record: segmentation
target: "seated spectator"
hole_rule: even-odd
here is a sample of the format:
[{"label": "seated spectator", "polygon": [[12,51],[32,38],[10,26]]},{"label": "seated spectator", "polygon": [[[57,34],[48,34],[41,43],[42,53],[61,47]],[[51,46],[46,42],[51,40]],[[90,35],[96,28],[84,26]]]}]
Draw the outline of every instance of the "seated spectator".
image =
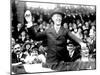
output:
[{"label": "seated spectator", "polygon": [[45,30],[46,29],[50,28],[50,24],[48,23],[47,22],[46,26]]},{"label": "seated spectator", "polygon": [[43,15],[41,14],[38,20],[38,22],[40,25],[43,21]]},{"label": "seated spectator", "polygon": [[36,63],[46,63],[46,57],[42,54],[43,53],[39,54],[39,51],[36,50],[38,49],[34,48],[32,52],[33,61],[31,62],[35,64]]},{"label": "seated spectator", "polygon": [[81,52],[81,58],[76,61],[76,62],[80,62],[79,63],[80,70],[91,69],[95,69],[96,68],[96,64],[95,59],[91,58],[89,54],[89,49],[88,48],[86,49],[82,49]]},{"label": "seated spectator", "polygon": [[89,54],[89,52],[88,47],[86,50],[84,49],[81,50],[81,60],[84,61],[88,61],[89,59],[88,60]]},{"label": "seated spectator", "polygon": [[63,25],[65,29],[68,29],[68,25],[69,24],[65,23]]},{"label": "seated spectator", "polygon": [[15,28],[14,26],[11,26],[11,34],[12,38],[17,39],[16,35]]},{"label": "seated spectator", "polygon": [[69,42],[67,46],[67,49],[69,53],[70,58],[69,56],[69,62],[73,62],[80,58],[81,57],[80,53],[80,49],[74,46],[75,45],[71,42]]},{"label": "seated spectator", "polygon": [[83,30],[86,30],[86,26],[84,24],[82,27]]},{"label": "seated spectator", "polygon": [[14,47],[14,49],[12,53],[12,63],[16,63],[20,62],[21,54],[21,48],[20,44],[15,44]]},{"label": "seated spectator", "polygon": [[90,54],[96,54],[96,37],[94,32],[93,36],[91,33],[87,39],[87,43],[90,51]]},{"label": "seated spectator", "polygon": [[47,50],[47,47],[45,47],[42,45],[40,45],[39,48],[39,54],[44,54],[44,56]]},{"label": "seated spectator", "polygon": [[96,39],[96,32],[94,30],[92,34],[90,31],[89,36],[91,40],[91,41],[95,41]]},{"label": "seated spectator", "polygon": [[89,23],[87,22],[85,22],[85,26],[88,31],[89,29]]},{"label": "seated spectator", "polygon": [[69,26],[68,28],[71,32],[73,30],[72,23],[69,23]]},{"label": "seated spectator", "polygon": [[23,24],[19,23],[17,25],[17,30],[18,32],[21,31],[22,25]]},{"label": "seated spectator", "polygon": [[30,56],[32,51],[31,47],[32,43],[28,42],[24,44],[22,48],[23,50],[22,51],[23,53],[22,54],[21,61],[24,62],[25,62],[25,58],[28,56]]},{"label": "seated spectator", "polygon": [[39,30],[37,31],[41,32],[45,31],[44,30],[42,23],[41,25],[40,23]]},{"label": "seated spectator", "polygon": [[73,32],[76,33],[77,33],[77,26],[74,22],[73,24]]},{"label": "seated spectator", "polygon": [[27,52],[31,53],[29,52],[31,52],[31,47],[32,43],[31,42],[28,42],[24,43],[24,45],[22,47],[24,53]]},{"label": "seated spectator", "polygon": [[89,36],[94,36],[95,38],[95,31],[96,29],[94,25],[92,26],[91,27],[91,28],[89,32]]},{"label": "seated spectator", "polygon": [[93,25],[95,26],[96,25],[96,21],[92,21],[94,22],[91,22],[90,26],[94,26]]},{"label": "seated spectator", "polygon": [[78,27],[82,27],[82,25],[79,19],[77,21],[76,19],[76,23]]},{"label": "seated spectator", "polygon": [[[28,42],[23,46],[27,49],[25,51],[25,48],[21,59],[24,63],[29,64],[33,64],[38,63],[45,62],[45,58],[44,55],[40,54],[39,54],[38,50],[35,46],[34,44]],[[32,49],[32,45],[34,45],[33,47]]]},{"label": "seated spectator", "polygon": [[86,42],[87,42],[87,38],[89,35],[88,34],[88,30],[83,30],[83,41]]},{"label": "seated spectator", "polygon": [[22,31],[20,35],[19,36],[19,40],[18,38],[17,43],[19,43],[24,44],[27,39],[26,35],[27,37],[26,31]]},{"label": "seated spectator", "polygon": [[19,36],[24,29],[24,26],[20,23],[18,23],[17,26],[16,30],[15,28],[15,32],[16,40],[17,40]]}]

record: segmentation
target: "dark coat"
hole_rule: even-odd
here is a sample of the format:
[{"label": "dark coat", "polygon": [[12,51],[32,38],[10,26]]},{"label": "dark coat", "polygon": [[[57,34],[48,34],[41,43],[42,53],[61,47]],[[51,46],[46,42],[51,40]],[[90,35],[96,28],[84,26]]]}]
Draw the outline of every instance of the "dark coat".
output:
[{"label": "dark coat", "polygon": [[12,63],[17,63],[21,60],[18,58],[17,59],[17,54],[13,52],[12,53]]},{"label": "dark coat", "polygon": [[39,40],[47,39],[47,45],[48,47],[46,61],[48,63],[56,63],[62,61],[66,61],[66,63],[69,59],[69,55],[68,52],[66,48],[66,42],[68,37],[70,37],[78,43],[82,42],[82,41],[72,34],[69,30],[62,27],[60,29],[58,33],[58,35],[56,32],[54,28],[55,27],[52,27],[42,32],[36,32],[34,26],[30,27],[32,28],[28,28],[28,32],[30,36],[34,39]]},{"label": "dark coat", "polygon": [[12,37],[15,39],[19,39],[18,38],[22,31],[26,31],[25,28],[26,27],[22,27],[18,32],[18,29],[16,27],[12,33]]},{"label": "dark coat", "polygon": [[78,59],[82,57],[81,56],[80,49],[75,49],[75,50],[72,57],[70,57],[69,62],[74,62]]}]

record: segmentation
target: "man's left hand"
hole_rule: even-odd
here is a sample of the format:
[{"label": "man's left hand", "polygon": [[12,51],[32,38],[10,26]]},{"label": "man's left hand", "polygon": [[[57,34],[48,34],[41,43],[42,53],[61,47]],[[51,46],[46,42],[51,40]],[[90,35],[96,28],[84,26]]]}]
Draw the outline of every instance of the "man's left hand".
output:
[{"label": "man's left hand", "polygon": [[81,49],[86,49],[87,48],[86,43],[82,43],[84,42],[80,43],[81,47]]}]

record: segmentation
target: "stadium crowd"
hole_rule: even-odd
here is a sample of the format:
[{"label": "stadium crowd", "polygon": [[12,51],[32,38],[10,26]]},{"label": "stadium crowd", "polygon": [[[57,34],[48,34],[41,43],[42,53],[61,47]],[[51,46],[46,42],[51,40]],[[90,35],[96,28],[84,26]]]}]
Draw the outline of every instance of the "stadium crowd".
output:
[{"label": "stadium crowd", "polygon": [[[92,58],[95,59],[96,59],[96,13],[83,14],[79,13],[74,14],[70,13],[71,14],[64,13],[62,24],[64,28],[69,29],[74,35],[83,40],[83,42],[87,44],[88,49],[82,52],[80,49],[80,46],[74,42],[74,41],[69,38],[70,39],[65,39],[67,40],[67,44],[66,47],[69,52],[69,53],[71,60],[68,62],[74,62],[83,56],[87,57],[87,56]],[[46,40],[40,41],[33,40],[28,34],[28,31],[26,26],[27,22],[25,20],[23,25],[20,21],[19,23],[18,21],[17,26],[12,25],[11,28],[11,37],[12,35],[11,42],[12,63],[18,63],[18,62],[30,64],[43,63],[47,62],[46,61],[46,51],[48,50],[46,42]],[[41,32],[49,28],[53,25],[53,23],[51,19],[47,13],[47,15],[39,13],[36,13],[32,14],[32,20],[35,27],[35,29],[37,32]],[[78,54],[78,57],[74,58],[73,55],[74,53],[72,52],[76,50],[77,51],[76,54]],[[24,19],[29,17],[30,15],[31,17],[31,14],[25,13],[24,15]]]}]

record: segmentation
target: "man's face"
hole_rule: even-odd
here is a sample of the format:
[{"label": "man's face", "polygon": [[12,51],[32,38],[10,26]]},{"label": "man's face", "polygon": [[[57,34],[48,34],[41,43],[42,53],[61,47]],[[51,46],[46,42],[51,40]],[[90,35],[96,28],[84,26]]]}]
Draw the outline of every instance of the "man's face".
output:
[{"label": "man's face", "polygon": [[67,46],[67,50],[70,52],[74,50],[74,48],[73,44],[68,44]]},{"label": "man's face", "polygon": [[16,44],[15,43],[15,39],[14,38],[10,39],[12,40],[12,45]]},{"label": "man's face", "polygon": [[54,24],[59,25],[61,25],[62,20],[62,16],[59,14],[54,14],[52,17],[52,19],[54,23]]},{"label": "man's face", "polygon": [[73,24],[73,28],[76,29],[77,27],[77,26],[74,22]]},{"label": "man's face", "polygon": [[68,28],[68,27],[67,23],[64,23],[64,28]]},{"label": "man's face", "polygon": [[17,26],[17,28],[21,28],[22,26],[22,24],[20,22]]},{"label": "man's face", "polygon": [[27,50],[30,49],[31,45],[30,47],[30,44],[27,44],[26,47]]},{"label": "man's face", "polygon": [[24,30],[21,34],[22,36],[26,36],[24,35],[26,34]]},{"label": "man's face", "polygon": [[33,50],[32,55],[33,56],[38,56],[38,52],[35,50]]},{"label": "man's face", "polygon": [[80,28],[79,27],[78,32],[82,32],[82,29]]},{"label": "man's face", "polygon": [[82,57],[88,57],[89,55],[89,50],[87,49],[85,50],[81,50],[81,53]]},{"label": "man's face", "polygon": [[77,24],[81,23],[80,22],[80,20],[77,20]]},{"label": "man's face", "polygon": [[16,44],[14,47],[14,51],[16,54],[20,54],[21,50],[21,48],[19,44]]}]

